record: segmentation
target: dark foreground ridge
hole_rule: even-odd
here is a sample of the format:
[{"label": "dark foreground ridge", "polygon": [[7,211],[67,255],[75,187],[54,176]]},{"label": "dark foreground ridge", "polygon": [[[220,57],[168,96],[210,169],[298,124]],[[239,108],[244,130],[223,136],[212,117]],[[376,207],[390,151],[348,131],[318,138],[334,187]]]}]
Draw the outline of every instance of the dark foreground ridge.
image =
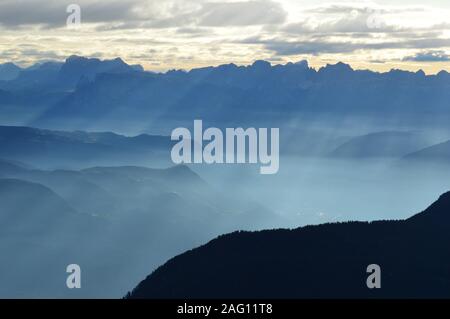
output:
[{"label": "dark foreground ridge", "polygon": [[[256,232],[237,232],[222,236],[203,246],[180,255],[170,260],[141,282],[127,297],[132,298],[352,298],[450,298],[450,192],[443,195],[425,211],[403,221],[353,222],[304,227],[293,230],[271,230]],[[366,271],[369,264],[378,264],[381,268],[381,289],[367,289],[366,280],[369,275]]]}]

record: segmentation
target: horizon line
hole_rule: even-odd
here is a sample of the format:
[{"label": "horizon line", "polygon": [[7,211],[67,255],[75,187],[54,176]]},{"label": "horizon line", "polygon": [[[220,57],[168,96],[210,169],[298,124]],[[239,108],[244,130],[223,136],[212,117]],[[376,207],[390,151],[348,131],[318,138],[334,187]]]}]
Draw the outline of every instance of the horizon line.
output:
[{"label": "horizon line", "polygon": [[[301,59],[294,62],[290,61],[285,62],[275,63],[269,59],[256,59],[248,63],[225,62],[215,64],[194,66],[190,68],[166,68],[159,71],[152,69],[146,68],[144,63],[130,63],[120,56],[109,58],[103,58],[96,56],[80,55],[74,54],[62,59],[46,59],[38,60],[31,64],[25,65],[9,60],[10,61],[3,60],[0,65],[11,63],[24,70],[47,63],[66,63],[69,58],[74,57],[89,59],[94,59],[102,61],[109,61],[120,60],[130,66],[134,66],[138,65],[142,67],[145,72],[160,74],[166,74],[170,72],[178,71],[187,73],[196,70],[208,68],[216,68],[222,66],[233,65],[237,67],[251,67],[257,62],[264,62],[269,63],[271,67],[292,65],[299,64],[306,62],[307,67],[318,72],[323,68],[334,66],[341,64],[348,66],[354,71],[367,71],[380,74],[385,74],[395,71],[399,71],[411,73],[423,73],[427,76],[432,76],[441,73],[450,73],[450,72],[443,68],[431,73],[425,71],[423,67],[413,70],[401,67],[400,65],[383,71],[366,67],[357,67],[353,64],[340,60],[336,60],[334,64],[330,61],[319,64],[315,63],[311,63],[311,60],[305,59]],[[439,63],[435,61],[430,61],[430,63]],[[366,64],[374,64],[369,62]]]}]

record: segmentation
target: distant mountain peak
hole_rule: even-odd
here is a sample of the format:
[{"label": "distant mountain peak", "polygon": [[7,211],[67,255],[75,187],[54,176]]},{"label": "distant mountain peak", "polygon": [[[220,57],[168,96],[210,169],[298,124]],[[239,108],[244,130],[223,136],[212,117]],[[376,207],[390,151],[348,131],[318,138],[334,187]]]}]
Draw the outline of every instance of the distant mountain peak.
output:
[{"label": "distant mountain peak", "polygon": [[425,77],[426,76],[425,72],[421,69],[417,71],[416,74],[421,77]]},{"label": "distant mountain peak", "polygon": [[271,67],[271,63],[267,61],[263,60],[256,60],[252,65],[253,68],[260,69],[270,69]]},{"label": "distant mountain peak", "polygon": [[410,71],[395,68],[391,69],[388,73],[389,74],[413,74],[415,73]]},{"label": "distant mountain peak", "polygon": [[233,63],[229,63],[227,64],[223,64],[218,66],[217,69],[222,70],[235,69],[239,67],[235,64]]},{"label": "distant mountain peak", "polygon": [[122,58],[118,57],[117,57],[112,60],[114,61],[124,63],[125,63]]},{"label": "distant mountain peak", "polygon": [[342,73],[343,72],[352,72],[354,71],[352,67],[348,64],[341,62],[339,62],[335,64],[328,64],[324,67],[320,68],[319,71],[320,73],[325,72],[329,72],[329,71]]},{"label": "distant mountain peak", "polygon": [[65,62],[67,62],[65,64],[74,64],[84,63],[82,64],[88,63],[103,64],[107,64],[123,66],[132,67],[125,63],[122,58],[118,57],[115,58],[110,60],[104,59],[106,60],[101,60],[97,58],[90,58],[76,55],[72,55],[67,58]]},{"label": "distant mountain peak", "polygon": [[66,58],[65,62],[68,63],[79,61],[88,60],[88,58],[76,55],[72,55],[67,58]]},{"label": "distant mountain peak", "polygon": [[107,73],[112,73],[116,74],[138,72],[144,69],[140,66],[132,66],[127,64],[120,57],[110,60],[101,60],[97,58],[90,58],[74,55],[72,55],[66,59],[65,63],[62,66],[58,78],[58,83],[62,83],[68,88],[80,87],[80,79],[85,84],[87,80],[91,81],[96,78],[97,75]]}]

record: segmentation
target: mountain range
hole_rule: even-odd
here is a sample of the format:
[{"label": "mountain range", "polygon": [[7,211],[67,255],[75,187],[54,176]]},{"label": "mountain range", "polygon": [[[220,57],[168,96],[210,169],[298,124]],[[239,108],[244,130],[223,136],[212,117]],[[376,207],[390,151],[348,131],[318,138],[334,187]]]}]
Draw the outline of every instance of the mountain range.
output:
[{"label": "mountain range", "polygon": [[[293,297],[449,297],[448,213],[450,194],[445,194],[427,210],[407,220],[329,224],[299,228],[247,232],[261,229],[298,226],[325,220],[373,220],[378,206],[370,206],[370,200],[385,202],[386,216],[400,216],[430,201],[430,196],[448,189],[447,168],[432,163],[450,164],[450,143],[448,102],[450,98],[450,74],[444,71],[434,75],[396,70],[383,73],[353,69],[350,65],[339,63],[314,69],[305,61],[276,66],[262,60],[243,67],[233,64],[161,73],[145,71],[140,65],[130,65],[119,58],[108,60],[72,56],[63,62],[49,61],[22,68],[10,63],[0,65],[0,280],[0,297],[118,297],[165,261],[185,251],[155,271],[129,294],[130,298]],[[270,178],[258,176],[238,165],[190,166],[172,166],[170,133],[176,126],[190,128],[194,119],[203,119],[205,127],[280,127],[280,173]],[[80,291],[65,290],[65,266],[74,262],[81,264],[87,283]],[[365,284],[367,265],[375,263],[382,267],[383,286],[382,290],[368,290]],[[195,250],[189,250],[223,233],[228,233]],[[414,201],[402,202],[412,188]]]},{"label": "mountain range", "polygon": [[143,68],[139,65],[128,65],[122,59],[118,58],[111,60],[100,60],[96,58],[86,58],[78,56],[70,56],[63,62],[50,62],[39,63],[23,69],[12,63],[0,64],[0,80],[2,80],[1,86],[6,89],[13,91],[42,89],[56,91],[73,90],[80,83],[78,82],[93,80],[96,75],[104,73],[117,74],[135,72],[142,72]]},{"label": "mountain range", "polygon": [[170,160],[170,150],[173,144],[168,136],[142,134],[130,137],[109,132],[60,131],[40,129],[28,127],[0,126],[0,157],[26,162],[32,159],[33,164],[42,167],[51,167],[55,165],[59,167],[87,167],[93,164],[113,165],[115,163],[145,163],[146,161],[159,159],[167,164]]},{"label": "mountain range", "polygon": [[[443,195],[426,210],[406,220],[373,222],[369,223],[355,222],[311,226],[290,230],[285,229],[254,232],[237,232],[221,236],[203,246],[186,252],[170,260],[150,275],[128,294],[126,298],[167,298],[171,299],[204,298],[288,298],[450,298],[450,256],[448,248],[450,244],[450,192]],[[368,276],[367,267],[374,264],[381,266],[381,289],[369,289],[366,283]]]},{"label": "mountain range", "polygon": [[[121,165],[129,165],[144,164],[150,161],[154,164],[167,166],[171,164],[170,151],[176,141],[171,141],[170,136],[142,134],[134,136],[127,136],[109,132],[63,131],[17,126],[0,126],[0,157],[27,163],[31,157],[34,165],[45,168],[57,167],[74,168],[82,168],[94,165],[113,166],[117,163]],[[321,157],[333,159],[378,159],[385,158],[400,159],[404,162],[415,162],[419,160],[442,163],[449,163],[450,155],[450,142],[444,137],[439,138],[428,136],[425,132],[403,131],[385,131],[353,136],[330,135],[306,131],[299,131],[289,139],[282,139],[280,149],[281,155],[296,155],[304,157]]]},{"label": "mountain range", "polygon": [[[186,166],[177,166],[164,169],[156,169],[134,166],[93,167],[79,170],[42,170],[20,162],[2,159],[0,164],[0,253],[2,260],[0,267],[0,297],[35,297],[119,297],[124,287],[134,285],[149,267],[155,267],[167,258],[221,233],[239,229],[260,229],[281,220],[276,214],[256,203],[245,199],[231,198],[212,187]],[[81,265],[88,277],[82,290],[74,291],[65,289],[64,268],[74,262]],[[256,212],[260,213],[256,222],[252,219]],[[126,274],[118,275],[126,270]]]},{"label": "mountain range", "polygon": [[407,155],[411,153],[419,151],[432,145],[436,142],[434,139],[422,133],[416,132],[388,131],[377,132],[354,137],[339,146],[329,154],[330,157],[335,158],[399,158]]},{"label": "mountain range", "polygon": [[[421,71],[415,73],[397,70],[381,73],[364,70],[354,70],[347,64],[339,63],[314,70],[304,61],[282,65],[273,65],[265,61],[257,61],[247,67],[231,64],[195,69],[189,71],[175,70],[164,73],[145,72],[141,67],[127,64],[119,58],[105,61],[75,56],[71,56],[64,62],[49,62],[21,71],[15,79],[0,81],[0,113],[11,123],[48,128],[84,130],[91,128],[116,131],[134,128],[138,130],[149,129],[165,133],[177,122],[190,122],[195,118],[201,118],[217,126],[228,125],[237,121],[242,125],[259,125],[297,120],[306,121],[313,119],[345,119],[351,116],[371,122],[375,121],[415,126],[422,125],[434,125],[443,126],[449,119],[445,112],[450,95],[450,74],[444,71],[428,76]],[[8,77],[6,72],[0,72],[0,77]]]}]

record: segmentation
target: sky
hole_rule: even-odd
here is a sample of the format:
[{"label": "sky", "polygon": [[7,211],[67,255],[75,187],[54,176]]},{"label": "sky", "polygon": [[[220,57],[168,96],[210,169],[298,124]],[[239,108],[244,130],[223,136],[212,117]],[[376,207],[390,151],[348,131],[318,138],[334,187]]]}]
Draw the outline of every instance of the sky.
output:
[{"label": "sky", "polygon": [[[247,65],[258,59],[263,59],[275,64],[308,60],[311,66],[318,67],[340,61],[351,64],[353,68],[386,71],[394,68],[417,71],[421,69],[430,74],[444,69],[450,71],[450,0],[380,0],[376,1],[280,0],[242,0],[234,1],[218,0],[32,0],[0,0],[0,62],[13,62],[24,67],[40,61],[63,60],[72,54],[107,59],[120,57],[130,64],[142,64],[146,70],[163,71],[171,69],[186,69],[228,63]],[[79,7],[80,20],[76,19]]]}]

